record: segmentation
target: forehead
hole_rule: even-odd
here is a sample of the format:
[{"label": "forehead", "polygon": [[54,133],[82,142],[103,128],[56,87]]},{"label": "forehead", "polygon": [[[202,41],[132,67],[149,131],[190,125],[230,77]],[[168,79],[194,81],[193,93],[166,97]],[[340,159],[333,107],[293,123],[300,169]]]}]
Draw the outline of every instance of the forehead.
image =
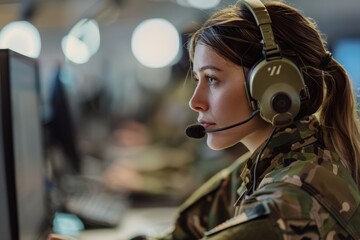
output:
[{"label": "forehead", "polygon": [[195,71],[203,67],[208,65],[221,67],[221,66],[225,67],[231,65],[231,62],[226,59],[223,57],[210,47],[203,44],[197,44],[195,48],[194,58],[193,63],[193,67]]}]

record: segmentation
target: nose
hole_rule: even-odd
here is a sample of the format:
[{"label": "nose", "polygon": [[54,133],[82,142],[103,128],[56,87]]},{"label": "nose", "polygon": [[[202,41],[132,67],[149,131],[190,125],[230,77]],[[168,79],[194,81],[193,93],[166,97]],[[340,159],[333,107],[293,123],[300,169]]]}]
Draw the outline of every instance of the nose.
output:
[{"label": "nose", "polygon": [[201,84],[199,84],[194,91],[194,92],[190,100],[189,101],[189,107],[194,111],[199,112],[206,111],[208,108],[208,103],[206,99],[206,92],[203,88]]}]

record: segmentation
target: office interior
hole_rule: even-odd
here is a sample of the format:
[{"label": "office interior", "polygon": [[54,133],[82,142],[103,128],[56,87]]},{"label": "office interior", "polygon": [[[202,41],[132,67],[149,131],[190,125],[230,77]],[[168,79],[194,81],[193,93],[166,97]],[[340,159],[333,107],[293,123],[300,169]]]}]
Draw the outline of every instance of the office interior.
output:
[{"label": "office interior", "polygon": [[[137,234],[157,233],[164,228],[170,227],[178,206],[202,183],[221,169],[227,166],[246,150],[241,144],[222,151],[213,151],[208,148],[204,139],[196,140],[186,137],[184,128],[196,121],[196,114],[189,109],[188,103],[194,87],[186,47],[187,38],[212,12],[238,1],[230,0],[68,0],[0,0],[0,49],[10,48],[35,60],[37,64],[39,106],[39,123],[41,127],[41,162],[43,169],[46,209],[44,219],[49,222],[51,232],[80,239],[119,239]],[[298,8],[308,16],[314,19],[326,37],[329,49],[337,60],[347,69],[353,82],[354,91],[358,91],[360,80],[360,14],[360,0],[323,0],[311,1],[289,0],[285,2]],[[31,221],[31,216],[17,216],[9,223],[17,225],[10,231],[17,231],[16,240],[35,240],[35,230],[27,229],[26,221]],[[16,23],[23,23],[35,31],[35,42],[10,29]],[[102,208],[101,201],[106,207],[113,203],[112,216],[99,216],[100,212],[92,212],[96,208]],[[78,200],[84,193],[89,201],[91,194],[102,198],[85,210],[86,200]],[[22,201],[18,201],[12,208],[19,208]],[[153,226],[156,218],[159,225]],[[151,29],[151,24],[159,24]],[[11,214],[20,214],[17,210]]]}]

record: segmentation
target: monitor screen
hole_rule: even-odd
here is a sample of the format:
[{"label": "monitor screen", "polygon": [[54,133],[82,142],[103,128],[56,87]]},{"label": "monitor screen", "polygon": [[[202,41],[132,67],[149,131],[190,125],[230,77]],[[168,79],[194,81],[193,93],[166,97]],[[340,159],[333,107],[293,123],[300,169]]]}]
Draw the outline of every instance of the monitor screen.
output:
[{"label": "monitor screen", "polygon": [[10,226],[3,227],[0,232],[8,233],[9,237],[3,239],[20,240],[32,240],[39,239],[43,229],[48,214],[47,209],[45,181],[45,164],[43,155],[41,122],[40,99],[40,93],[37,61],[7,49],[0,50],[1,113],[1,132],[2,136],[1,147],[1,167],[5,176],[1,181],[6,181],[0,184],[0,186],[6,188],[0,192],[8,194],[3,194],[0,207],[5,214],[1,219],[0,226],[8,222]]}]

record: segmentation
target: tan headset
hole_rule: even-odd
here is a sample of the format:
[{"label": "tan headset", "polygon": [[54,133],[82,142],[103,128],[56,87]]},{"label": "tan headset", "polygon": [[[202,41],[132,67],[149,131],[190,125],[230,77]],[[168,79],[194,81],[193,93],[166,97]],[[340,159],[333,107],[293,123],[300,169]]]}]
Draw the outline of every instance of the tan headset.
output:
[{"label": "tan headset", "polygon": [[271,25],[271,20],[269,14],[264,5],[260,0],[241,0],[240,3],[242,3],[251,11],[262,34],[263,50],[264,58],[253,66],[250,70],[246,83],[246,87],[250,106],[255,110],[259,109],[262,118],[276,127],[286,126],[292,123],[300,109],[301,101],[309,99],[309,93],[307,87],[304,82],[302,74],[296,65],[290,60],[282,57],[279,46],[276,44]]}]

